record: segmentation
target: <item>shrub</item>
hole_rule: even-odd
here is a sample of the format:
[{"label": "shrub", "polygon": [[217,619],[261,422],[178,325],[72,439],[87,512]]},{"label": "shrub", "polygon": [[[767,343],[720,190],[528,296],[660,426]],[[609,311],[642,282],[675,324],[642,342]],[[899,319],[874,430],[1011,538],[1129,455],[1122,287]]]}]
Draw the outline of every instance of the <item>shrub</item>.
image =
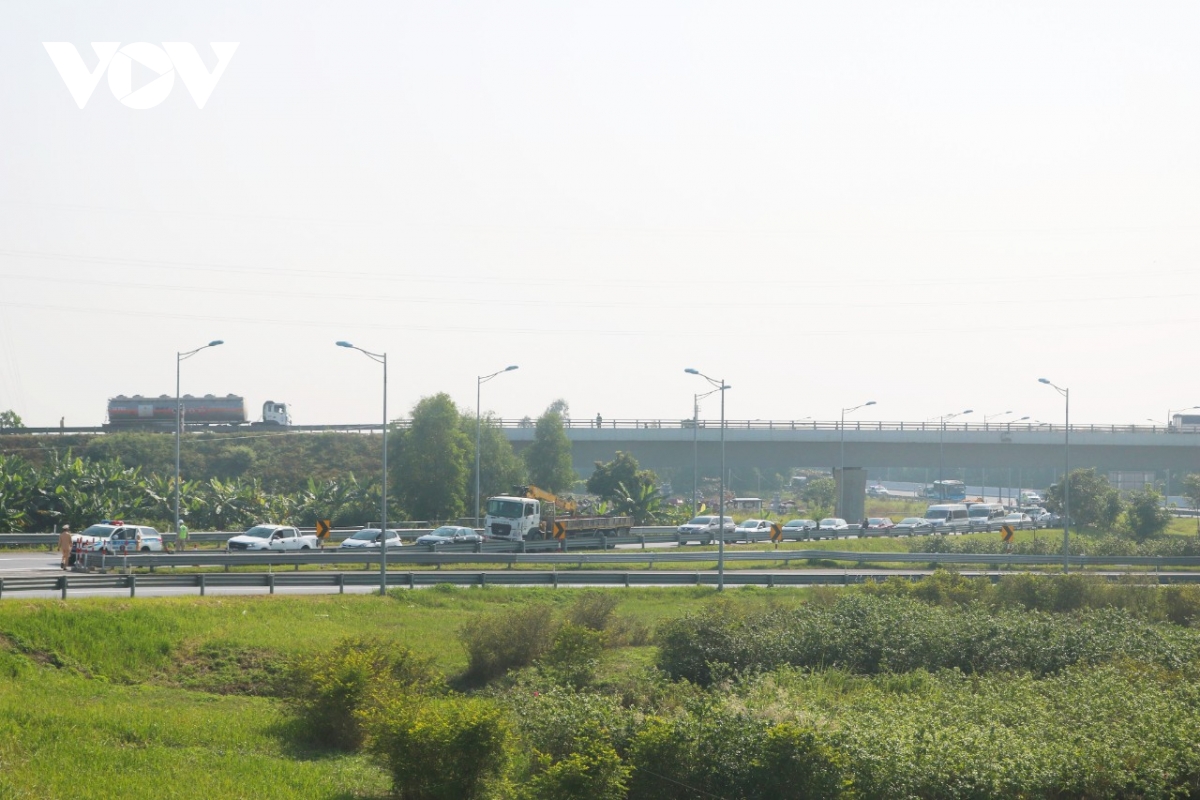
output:
[{"label": "shrub", "polygon": [[563,687],[551,687],[540,691],[523,685],[504,695],[504,699],[517,725],[526,751],[539,753],[556,762],[565,759],[572,753],[590,749],[596,741],[611,746],[620,753],[626,751],[635,726],[635,712],[623,707],[616,697],[595,692],[579,692]]},{"label": "shrub", "polygon": [[479,680],[488,680],[502,675],[510,669],[529,666],[545,654],[553,641],[557,628],[550,605],[538,604],[519,607],[477,616],[466,623],[460,632],[468,657],[467,677]]},{"label": "shrub", "polygon": [[368,750],[379,759],[392,776],[394,796],[402,800],[471,800],[488,796],[489,790],[503,775],[507,762],[505,743],[509,733],[509,723],[500,707],[488,701],[457,696],[434,698],[401,695],[387,698],[358,714],[368,735]]},{"label": "shrub", "polygon": [[707,703],[676,719],[650,718],[638,733],[631,746],[630,761],[633,768],[628,800],[682,800],[705,796],[802,800],[839,796],[848,781],[845,759],[823,735],[792,723],[774,724]]},{"label": "shrub", "polygon": [[556,762],[543,755],[538,760],[538,771],[525,783],[525,796],[532,800],[625,800],[630,769],[611,746],[602,742],[591,741],[582,750],[573,752]]},{"label": "shrub", "polygon": [[304,738],[319,746],[351,750],[361,746],[363,739],[360,711],[372,704],[379,696],[411,692],[440,692],[443,688],[442,679],[433,669],[431,660],[419,658],[407,649],[372,640],[346,639],[328,651],[300,658],[293,666],[292,692],[288,702],[302,726]]},{"label": "shrub", "polygon": [[568,611],[566,617],[568,622],[588,628],[594,631],[604,631],[611,625],[616,607],[620,602],[615,592],[608,591],[588,591],[581,594]]},{"label": "shrub", "polygon": [[602,630],[597,630],[568,622],[559,627],[550,648],[541,661],[540,665],[544,674],[554,683],[579,689],[590,683],[594,677],[605,643],[606,635]]},{"label": "shrub", "polygon": [[1200,586],[1188,585],[1190,586],[1171,586],[1161,589],[1167,618],[1173,623],[1181,625],[1193,625],[1200,617]]}]

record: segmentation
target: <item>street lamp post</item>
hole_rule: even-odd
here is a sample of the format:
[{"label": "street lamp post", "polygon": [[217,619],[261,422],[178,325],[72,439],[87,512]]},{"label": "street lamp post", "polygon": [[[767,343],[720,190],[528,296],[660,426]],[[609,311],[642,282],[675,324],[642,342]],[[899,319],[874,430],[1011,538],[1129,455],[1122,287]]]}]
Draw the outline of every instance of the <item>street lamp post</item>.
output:
[{"label": "street lamp post", "polygon": [[872,400],[856,406],[841,409],[841,420],[839,425],[840,437],[840,461],[838,487],[839,492],[838,505],[838,516],[844,518],[845,507],[844,503],[845,497],[844,487],[845,481],[845,476],[844,472],[845,466],[845,415],[864,407],[875,405],[877,402]]},{"label": "street lamp post", "polygon": [[1039,382],[1050,386],[1065,398],[1064,448],[1065,454],[1065,466],[1063,484],[1064,508],[1063,547],[1064,573],[1069,572],[1069,555],[1070,493],[1069,478],[1070,474],[1069,447],[1069,388],[1059,387],[1045,378],[1038,378]]},{"label": "street lamp post", "polygon": [[698,505],[697,500],[699,491],[698,488],[698,404],[700,399],[703,399],[721,390],[719,389],[714,389],[708,392],[700,394],[694,394],[693,417],[693,480],[692,503],[692,517],[694,518],[698,513]]},{"label": "street lamp post", "polygon": [[960,416],[973,413],[973,409],[967,409],[960,412],[940,415],[939,434],[939,486],[944,480],[944,435],[946,422]]},{"label": "street lamp post", "polygon": [[990,420],[1010,415],[1014,412],[1010,410],[1004,412],[1000,412],[990,415],[984,415],[983,418],[985,427]]},{"label": "street lamp post", "polygon": [[475,502],[474,527],[478,530],[480,521],[480,513],[481,491],[480,485],[481,463],[481,404],[481,385],[503,373],[518,369],[517,365],[510,365],[504,369],[485,376],[477,376],[477,430],[475,454]]},{"label": "street lamp post", "polygon": [[175,460],[174,488],[175,492],[174,505],[174,528],[177,539],[176,546],[181,549],[187,542],[179,538],[181,528],[180,495],[181,470],[180,465],[181,437],[184,415],[181,399],[181,362],[195,355],[204,349],[224,344],[222,340],[213,340],[208,344],[190,351],[182,352],[177,352],[177,370],[176,393]]},{"label": "street lamp post", "polygon": [[714,391],[721,391],[721,406],[720,429],[721,472],[719,481],[718,536],[718,591],[723,591],[724,585],[724,540],[725,536],[724,521],[725,451],[725,391],[731,387],[722,380],[716,380],[704,374],[693,368],[685,368],[686,373],[700,376],[710,383],[714,387]]},{"label": "street lamp post", "polygon": [[380,595],[385,597],[387,584],[387,475],[387,442],[388,428],[387,405],[387,353],[374,353],[356,346],[346,341],[337,341],[336,346],[357,350],[376,362],[381,364],[383,368],[382,395],[382,422],[383,428],[381,506],[380,579]]}]

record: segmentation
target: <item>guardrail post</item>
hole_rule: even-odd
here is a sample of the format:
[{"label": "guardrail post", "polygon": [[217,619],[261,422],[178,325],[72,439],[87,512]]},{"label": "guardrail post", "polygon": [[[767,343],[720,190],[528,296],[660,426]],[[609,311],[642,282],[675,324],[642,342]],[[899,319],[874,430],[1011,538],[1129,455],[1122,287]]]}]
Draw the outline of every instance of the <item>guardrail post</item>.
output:
[{"label": "guardrail post", "polygon": [[415,589],[415,582],[414,573],[410,571],[408,574],[408,589]]},{"label": "guardrail post", "polygon": [[275,574],[271,571],[268,575],[268,581],[269,593],[273,595],[275,591]]},{"label": "guardrail post", "polygon": [[136,596],[136,575],[129,575],[130,593],[130,597],[133,598]]},{"label": "guardrail post", "polygon": [[630,588],[629,572],[625,570],[624,575],[624,584],[625,588]]},{"label": "guardrail post", "polygon": [[60,577],[61,599],[66,599],[67,597],[68,580],[66,574]]},{"label": "guardrail post", "polygon": [[608,549],[607,540],[607,536],[603,532],[600,536],[601,546],[602,549],[606,550]]},{"label": "guardrail post", "polygon": [[299,567],[300,565],[298,561],[294,564],[294,571],[298,572],[299,571]]},{"label": "guardrail post", "polygon": [[774,572],[768,574],[768,588],[774,588]]},{"label": "guardrail post", "polygon": [[646,545],[645,534],[639,535],[641,550],[645,550]]},{"label": "guardrail post", "polygon": [[695,583],[696,587],[701,585],[701,580],[700,573],[698,570],[695,574]]},{"label": "guardrail post", "polygon": [[486,572],[480,572],[480,584],[481,588],[486,588]]},{"label": "guardrail post", "polygon": [[337,577],[337,584],[339,588],[339,594],[344,594],[344,579],[345,573],[340,571],[339,570]]},{"label": "guardrail post", "polygon": [[3,594],[4,582],[4,578],[0,576],[0,596],[1,598]]},{"label": "guardrail post", "polygon": [[558,583],[558,577],[556,569],[552,573],[553,583],[553,587],[557,589],[559,584]]},{"label": "guardrail post", "polygon": [[198,578],[199,588],[199,592],[202,597],[206,595],[206,578],[204,573],[199,573]]}]

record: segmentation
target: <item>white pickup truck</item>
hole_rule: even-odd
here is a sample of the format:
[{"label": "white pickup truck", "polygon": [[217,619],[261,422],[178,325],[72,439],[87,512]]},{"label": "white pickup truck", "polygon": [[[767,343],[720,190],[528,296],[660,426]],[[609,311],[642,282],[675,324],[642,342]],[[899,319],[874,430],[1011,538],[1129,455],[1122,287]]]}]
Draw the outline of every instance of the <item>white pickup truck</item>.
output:
[{"label": "white pickup truck", "polygon": [[226,551],[285,551],[318,549],[319,541],[315,534],[301,534],[296,528],[282,525],[265,524],[255,526],[243,533],[228,539],[226,547]]}]

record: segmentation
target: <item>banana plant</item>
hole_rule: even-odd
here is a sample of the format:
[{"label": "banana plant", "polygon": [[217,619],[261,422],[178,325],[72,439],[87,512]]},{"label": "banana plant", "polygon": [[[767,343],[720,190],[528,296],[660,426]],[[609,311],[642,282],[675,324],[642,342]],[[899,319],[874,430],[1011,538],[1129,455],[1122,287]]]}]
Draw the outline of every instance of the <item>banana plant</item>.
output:
[{"label": "banana plant", "polygon": [[662,503],[662,498],[657,487],[647,483],[638,485],[633,492],[629,491],[623,482],[618,482],[619,491],[616,504],[621,514],[633,517],[635,524],[642,525],[653,522],[661,511]]}]

